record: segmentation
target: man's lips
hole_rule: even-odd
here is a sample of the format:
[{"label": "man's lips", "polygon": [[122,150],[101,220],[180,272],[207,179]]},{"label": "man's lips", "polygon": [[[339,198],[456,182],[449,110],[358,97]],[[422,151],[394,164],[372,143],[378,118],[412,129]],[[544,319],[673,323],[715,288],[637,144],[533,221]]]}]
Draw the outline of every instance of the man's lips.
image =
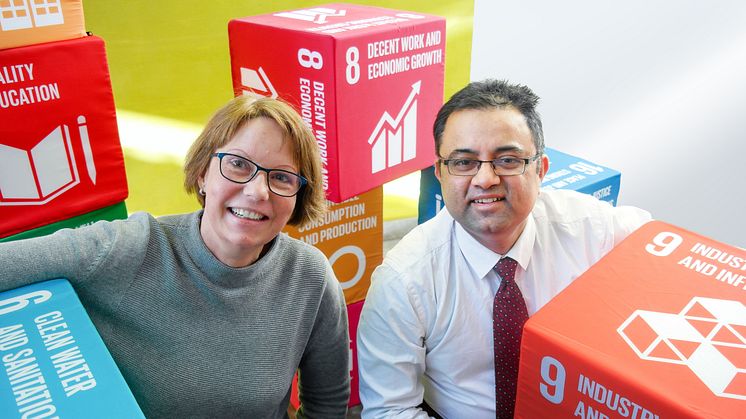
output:
[{"label": "man's lips", "polygon": [[482,198],[474,199],[470,202],[480,204],[487,204],[505,200],[505,198],[503,197],[491,197],[487,198]]}]

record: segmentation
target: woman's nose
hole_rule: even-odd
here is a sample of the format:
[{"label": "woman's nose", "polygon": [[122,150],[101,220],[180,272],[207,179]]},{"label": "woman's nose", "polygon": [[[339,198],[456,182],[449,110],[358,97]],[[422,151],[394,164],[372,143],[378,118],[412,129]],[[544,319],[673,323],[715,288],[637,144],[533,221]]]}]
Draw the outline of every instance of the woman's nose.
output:
[{"label": "woman's nose", "polygon": [[270,191],[269,190],[267,180],[267,173],[260,171],[251,180],[244,185],[243,189],[243,193],[248,196],[252,196],[258,200],[264,200],[268,199]]}]

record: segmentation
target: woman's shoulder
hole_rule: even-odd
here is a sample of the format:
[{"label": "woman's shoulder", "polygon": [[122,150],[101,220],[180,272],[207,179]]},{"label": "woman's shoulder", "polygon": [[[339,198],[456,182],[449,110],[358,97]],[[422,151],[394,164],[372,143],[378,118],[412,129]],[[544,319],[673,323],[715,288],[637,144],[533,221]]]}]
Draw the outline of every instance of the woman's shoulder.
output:
[{"label": "woman's shoulder", "polygon": [[76,229],[61,230],[54,234],[64,236],[67,238],[74,238],[86,241],[112,241],[126,239],[133,241],[137,241],[148,238],[153,223],[155,219],[150,214],[143,212],[136,212],[124,219],[104,220],[100,220],[88,225],[82,226]]},{"label": "woman's shoulder", "polygon": [[92,226],[94,230],[94,234],[101,235],[109,235],[112,242],[118,247],[133,248],[138,248],[149,247],[153,241],[171,241],[172,238],[180,235],[178,231],[181,226],[187,226],[191,215],[187,214],[170,216],[157,217],[147,212],[134,212],[126,219],[102,223],[97,223]]},{"label": "woman's shoulder", "polygon": [[139,213],[143,218],[144,221],[146,218],[151,225],[156,225],[160,228],[167,229],[177,229],[188,228],[194,225],[198,226],[202,211],[200,210],[190,213],[166,215],[155,217],[148,213]]},{"label": "woman's shoulder", "polygon": [[324,263],[327,259],[323,252],[317,248],[301,240],[294,238],[283,232],[278,235],[276,245],[283,250],[282,251],[285,257],[318,263]]}]

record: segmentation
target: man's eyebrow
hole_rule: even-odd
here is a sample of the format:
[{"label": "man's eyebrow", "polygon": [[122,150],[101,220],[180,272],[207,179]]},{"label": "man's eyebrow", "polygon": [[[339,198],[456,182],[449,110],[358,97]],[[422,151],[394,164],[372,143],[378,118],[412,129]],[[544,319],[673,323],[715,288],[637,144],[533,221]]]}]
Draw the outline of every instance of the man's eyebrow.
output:
[{"label": "man's eyebrow", "polygon": [[474,150],[466,148],[462,148],[460,149],[455,149],[449,153],[449,155],[460,154],[476,154],[478,153]]},{"label": "man's eyebrow", "polygon": [[513,145],[508,145],[510,146],[505,146],[499,147],[494,150],[495,153],[512,152],[521,152],[525,150],[522,147]]},{"label": "man's eyebrow", "polygon": [[[520,152],[524,151],[522,147],[511,145],[507,146],[501,146],[491,151],[496,154],[508,152]],[[457,148],[450,152],[449,156],[461,154],[470,154],[475,155],[480,153],[475,150],[467,148]]]}]

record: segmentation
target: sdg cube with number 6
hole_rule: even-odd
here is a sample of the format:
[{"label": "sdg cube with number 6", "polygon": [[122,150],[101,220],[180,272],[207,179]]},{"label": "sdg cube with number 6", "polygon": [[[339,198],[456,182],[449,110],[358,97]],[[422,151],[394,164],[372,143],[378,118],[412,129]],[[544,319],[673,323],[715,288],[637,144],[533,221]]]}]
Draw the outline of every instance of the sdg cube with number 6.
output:
[{"label": "sdg cube with number 6", "polygon": [[232,20],[228,25],[234,93],[283,98],[296,106],[306,123],[312,128],[322,152],[325,187],[329,201],[340,202],[431,164],[434,158],[434,147],[431,132],[432,123],[442,102],[445,52],[445,19],[431,15],[347,4],[329,4],[308,9],[293,10]]},{"label": "sdg cube with number 6", "polygon": [[528,320],[524,329],[520,363],[516,417],[647,418],[743,417],[746,406],[746,251],[720,243],[663,222],[653,221],[637,230]]},{"label": "sdg cube with number 6", "polygon": [[69,282],[61,278],[41,282],[0,293],[0,355],[4,372],[0,373],[0,416],[7,419],[16,418],[145,418],[114,361]]}]

